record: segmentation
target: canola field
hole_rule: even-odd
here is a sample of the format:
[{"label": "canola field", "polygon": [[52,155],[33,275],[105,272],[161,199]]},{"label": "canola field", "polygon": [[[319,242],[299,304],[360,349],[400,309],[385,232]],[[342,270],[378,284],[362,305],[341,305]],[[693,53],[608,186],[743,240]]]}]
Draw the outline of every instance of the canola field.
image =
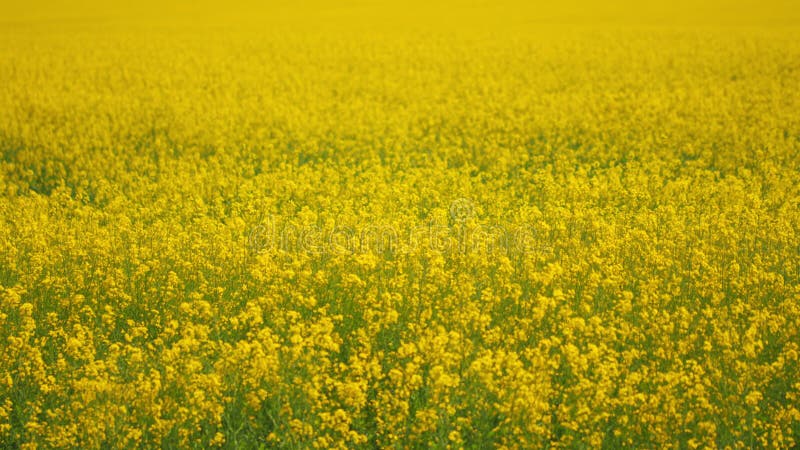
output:
[{"label": "canola field", "polygon": [[230,448],[396,448],[792,448],[800,445],[800,15],[788,1],[664,2],[644,9],[632,2],[529,4],[518,2],[306,3],[227,7],[184,3],[127,6],[35,1],[0,8],[0,449]]}]

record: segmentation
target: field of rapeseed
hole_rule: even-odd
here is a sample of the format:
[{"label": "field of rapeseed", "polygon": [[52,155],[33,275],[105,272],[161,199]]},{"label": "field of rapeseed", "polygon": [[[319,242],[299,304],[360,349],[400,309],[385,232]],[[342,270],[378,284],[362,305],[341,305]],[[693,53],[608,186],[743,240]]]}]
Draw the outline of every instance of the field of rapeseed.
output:
[{"label": "field of rapeseed", "polygon": [[790,2],[717,1],[640,6],[619,0],[601,5],[572,0],[555,5],[468,2],[356,3],[213,7],[209,4],[76,5],[36,0],[0,7],[0,449],[71,448],[793,448],[800,441],[800,21]]}]

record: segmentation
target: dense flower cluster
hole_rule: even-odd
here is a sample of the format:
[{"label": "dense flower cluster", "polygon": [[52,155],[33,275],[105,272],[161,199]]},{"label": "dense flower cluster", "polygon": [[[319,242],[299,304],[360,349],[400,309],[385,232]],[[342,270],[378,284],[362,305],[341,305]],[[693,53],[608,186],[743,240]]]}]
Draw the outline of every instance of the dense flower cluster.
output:
[{"label": "dense flower cluster", "polygon": [[794,447],[800,440],[800,35],[795,28],[557,26],[457,29],[283,29],[108,26],[68,22],[44,26],[4,24],[0,33],[0,448],[379,448]]}]

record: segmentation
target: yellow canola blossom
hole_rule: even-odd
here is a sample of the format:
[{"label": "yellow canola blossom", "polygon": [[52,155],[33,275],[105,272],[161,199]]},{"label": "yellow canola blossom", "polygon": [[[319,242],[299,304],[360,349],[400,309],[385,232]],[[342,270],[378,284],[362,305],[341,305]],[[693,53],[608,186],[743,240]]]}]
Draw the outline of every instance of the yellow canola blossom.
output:
[{"label": "yellow canola blossom", "polygon": [[271,2],[257,6],[241,0],[223,8],[208,2],[78,3],[34,0],[0,5],[0,448],[794,448],[800,445],[800,11],[789,1],[632,2],[627,0],[543,2]]}]

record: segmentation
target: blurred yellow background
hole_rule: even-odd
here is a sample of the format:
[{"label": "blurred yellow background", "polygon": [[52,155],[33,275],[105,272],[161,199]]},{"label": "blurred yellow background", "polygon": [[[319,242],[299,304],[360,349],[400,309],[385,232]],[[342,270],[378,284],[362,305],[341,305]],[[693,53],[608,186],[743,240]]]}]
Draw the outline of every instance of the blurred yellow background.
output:
[{"label": "blurred yellow background", "polygon": [[24,1],[0,2],[0,22],[8,24],[41,21],[95,21],[167,23],[234,24],[289,24],[293,26],[315,26],[322,24],[357,28],[391,26],[428,27],[462,27],[466,25],[500,27],[534,25],[538,23],[567,24],[670,25],[775,26],[791,26],[800,22],[800,9],[793,0],[725,0],[697,1],[687,0],[646,2],[626,0],[597,1],[569,0],[554,2],[524,2],[516,0],[486,1],[481,0],[433,1],[414,0],[401,2],[352,0],[335,2],[315,0],[258,2],[247,0],[228,2],[173,0],[169,1],[105,2],[94,0],[67,1],[63,0],[40,0]]}]

